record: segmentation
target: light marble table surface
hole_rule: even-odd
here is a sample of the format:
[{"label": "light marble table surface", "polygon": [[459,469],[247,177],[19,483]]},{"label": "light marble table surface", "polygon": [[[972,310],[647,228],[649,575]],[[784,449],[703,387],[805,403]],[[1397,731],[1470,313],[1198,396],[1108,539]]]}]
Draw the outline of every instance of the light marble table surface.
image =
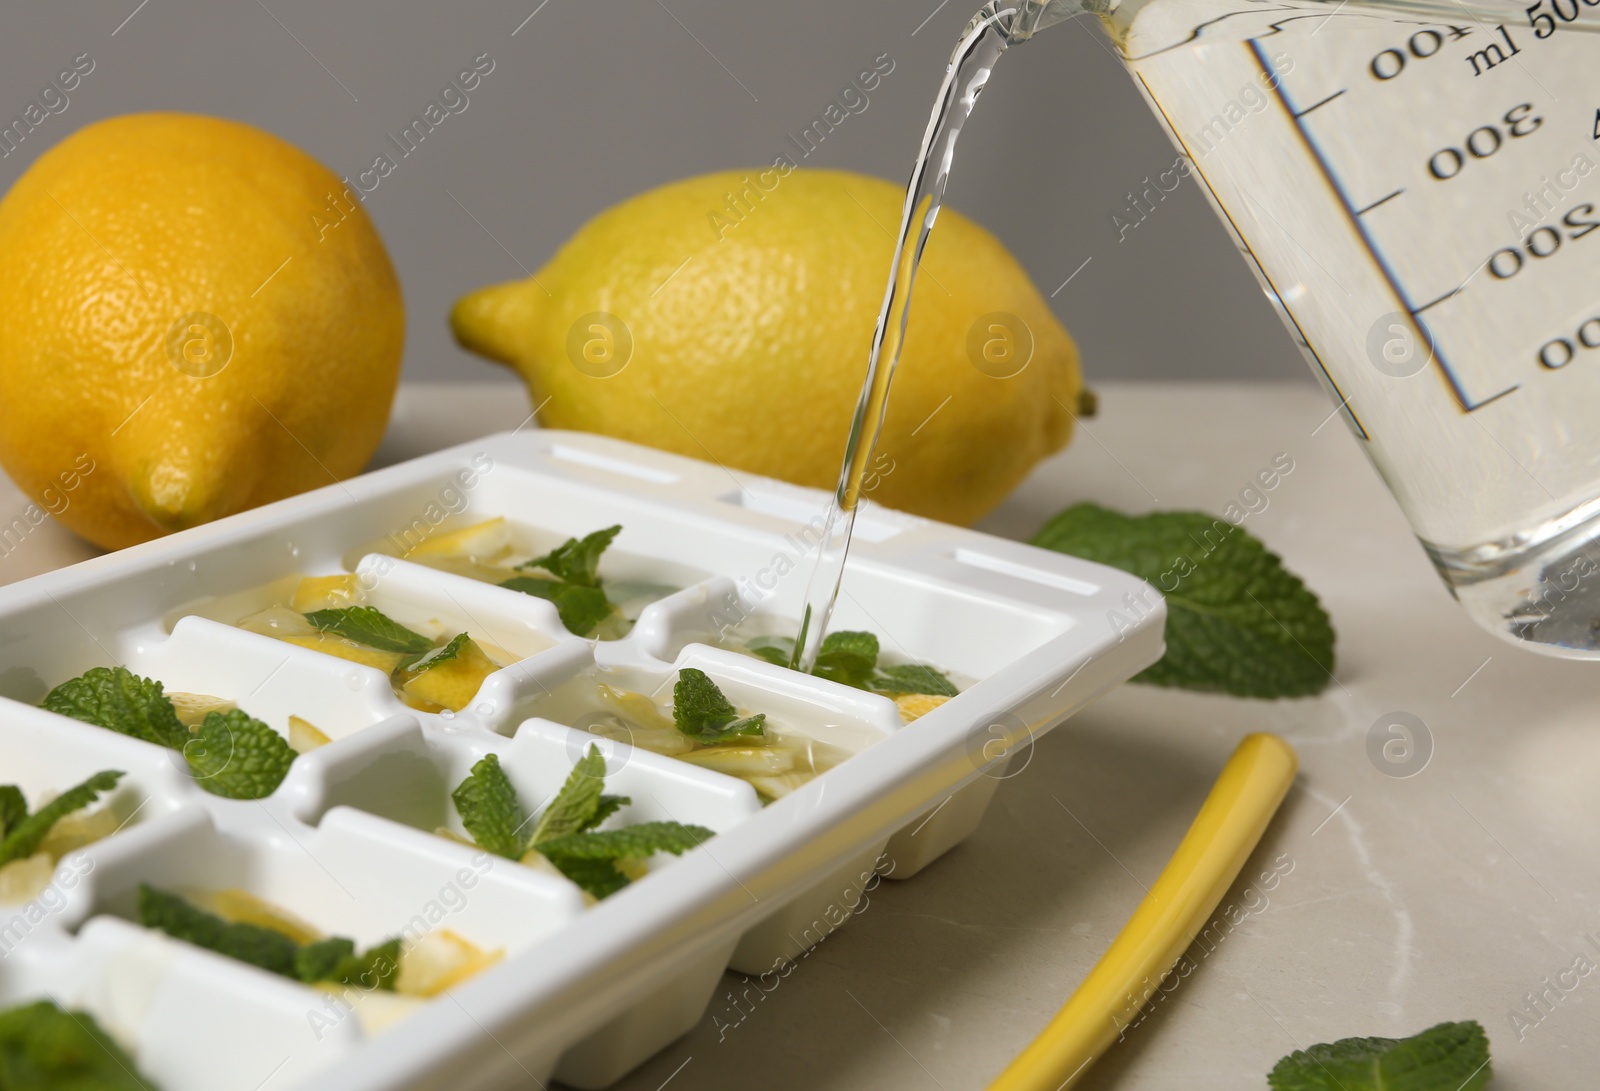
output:
[{"label": "light marble table surface", "polygon": [[[617,1085],[623,1091],[981,1088],[1032,1038],[1110,942],[1165,862],[1241,734],[1276,730],[1299,749],[1303,771],[1278,818],[1220,910],[1219,941],[1190,949],[1194,966],[1081,1084],[1083,1088],[1221,1090],[1262,1087],[1275,1060],[1298,1047],[1354,1035],[1404,1036],[1444,1020],[1477,1018],[1491,1036],[1497,1090],[1600,1086],[1600,974],[1570,972],[1600,955],[1600,667],[1523,653],[1477,629],[1446,593],[1379,480],[1320,392],[1307,385],[1101,384],[1101,410],[1067,451],[1043,464],[980,528],[1023,539],[1064,505],[1089,499],[1130,512],[1183,508],[1219,513],[1277,457],[1287,455],[1294,467],[1245,523],[1323,598],[1339,634],[1337,674],[1321,697],[1268,703],[1126,685],[1040,740],[1024,770],[1003,783],[980,832],[914,880],[879,885],[868,908],[812,951],[769,993],[733,974],[698,1028]],[[500,384],[404,385],[380,464],[522,424],[529,411],[521,389]],[[49,522],[0,559],[0,583],[65,565],[95,551]],[[1398,710],[1420,718],[1431,737],[1431,756],[1419,773],[1369,754],[1369,734]],[[0,522],[21,511],[26,500],[0,478]]]}]

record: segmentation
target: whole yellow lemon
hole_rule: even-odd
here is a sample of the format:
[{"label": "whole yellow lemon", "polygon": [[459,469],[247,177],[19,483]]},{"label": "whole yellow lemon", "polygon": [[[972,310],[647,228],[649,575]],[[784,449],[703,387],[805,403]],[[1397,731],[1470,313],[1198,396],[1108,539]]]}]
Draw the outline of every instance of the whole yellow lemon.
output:
[{"label": "whole yellow lemon", "polygon": [[[653,189],[590,220],[532,279],[481,289],[456,303],[452,327],[462,345],[519,369],[545,426],[599,432],[805,485],[835,485],[883,294],[904,198],[901,187],[849,172],[775,168],[704,175]],[[939,215],[913,291],[908,332],[875,459],[863,484],[869,497],[892,507],[960,524],[978,519],[1006,496],[1038,460],[1068,442],[1082,391],[1077,349],[1019,264],[991,234],[947,207]]]},{"label": "whole yellow lemon", "polygon": [[113,118],[81,129],[45,154],[14,184],[0,207],[0,464],[18,485],[72,529],[104,548],[120,548],[359,473],[381,439],[397,382],[405,332],[402,293],[385,248],[358,201],[331,172],[286,142],[246,124],[189,114],[142,114]]}]

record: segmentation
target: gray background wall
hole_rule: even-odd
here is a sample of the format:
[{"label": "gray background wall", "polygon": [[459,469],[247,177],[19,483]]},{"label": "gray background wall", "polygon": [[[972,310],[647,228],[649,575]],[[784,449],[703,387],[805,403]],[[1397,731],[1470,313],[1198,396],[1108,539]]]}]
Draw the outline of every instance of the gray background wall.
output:
[{"label": "gray background wall", "polygon": [[[451,302],[470,288],[534,271],[586,218],[657,183],[708,170],[766,164],[880,53],[896,61],[863,113],[849,117],[805,162],[904,180],[954,37],[977,6],[974,0],[813,0],[784,4],[702,0],[495,0],[451,5],[349,0],[109,0],[69,5],[11,5],[0,49],[0,119],[21,111],[56,72],[87,51],[97,63],[66,106],[0,162],[0,187],[8,187],[42,151],[84,123],[142,109],[195,111],[245,120],[295,143],[342,175],[359,173],[453,76],[486,51],[496,64],[462,113],[448,117],[364,202],[389,247],[404,284],[409,320],[405,375],[413,379],[495,379],[508,374],[455,348],[444,323]],[[985,224],[1013,249],[1047,296],[1086,261],[1090,262],[1051,302],[1080,343],[1090,378],[1306,378],[1305,367],[1191,179],[1120,242],[1108,214],[1127,207],[1127,192],[1172,165],[1174,153],[1095,26],[1082,18],[1053,29],[1007,55],[963,137],[949,203]]]}]

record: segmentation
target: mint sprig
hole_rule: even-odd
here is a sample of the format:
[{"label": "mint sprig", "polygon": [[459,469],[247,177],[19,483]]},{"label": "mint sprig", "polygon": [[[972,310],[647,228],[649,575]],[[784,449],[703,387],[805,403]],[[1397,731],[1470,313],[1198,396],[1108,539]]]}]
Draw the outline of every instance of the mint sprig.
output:
[{"label": "mint sprig", "polygon": [[871,632],[842,630],[828,633],[819,648],[813,674],[857,689],[871,689],[873,677],[880,651],[879,639]]},{"label": "mint sprig", "polygon": [[910,694],[924,694],[953,697],[959,692],[947,676],[929,666],[913,663],[890,666],[877,671],[871,687],[874,691],[891,695]]},{"label": "mint sprig", "polygon": [[[1156,512],[1134,518],[1091,503],[1080,503],[1057,514],[1033,537],[1032,544],[1123,569],[1160,588],[1167,602],[1166,655],[1133,679],[1153,684],[1259,698],[1307,696],[1321,692],[1331,679],[1335,663],[1333,627],[1316,596],[1254,537],[1234,525],[1198,512]],[[1113,616],[1110,623],[1132,625],[1136,613]]]},{"label": "mint sprig", "polygon": [[743,736],[764,734],[765,713],[740,718],[737,710],[705,672],[695,668],[682,668],[674,685],[673,715],[675,724],[681,733],[705,745],[712,745]]},{"label": "mint sprig", "polygon": [[320,631],[329,632],[375,649],[414,655],[426,652],[434,645],[432,640],[403,626],[372,606],[355,606],[314,611],[304,614],[307,621]]},{"label": "mint sprig", "polygon": [[194,733],[181,723],[160,682],[133,674],[122,666],[97,667],[52,689],[41,702],[44,709],[183,753],[193,775],[202,788],[216,795],[236,799],[260,799],[276,790],[297,755],[284,738],[266,724],[237,709],[210,712]]},{"label": "mint sprig", "polygon": [[623,528],[619,524],[587,534],[582,539],[569,538],[561,546],[542,556],[518,565],[519,569],[543,568],[559,580],[585,587],[599,587],[598,566],[600,558]]},{"label": "mint sprig", "polygon": [[283,933],[254,924],[230,922],[196,906],[180,896],[141,883],[137,892],[136,910],[138,922],[145,927],[159,930],[174,938],[282,976],[294,977],[296,956],[300,946],[294,940]]},{"label": "mint sprig", "polygon": [[10,785],[0,789],[0,868],[13,861],[33,855],[53,827],[63,818],[94,803],[102,793],[113,791],[124,773],[119,771],[102,771],[62,793],[51,802],[32,814],[28,814],[20,789]]},{"label": "mint sprig", "polygon": [[545,599],[555,605],[563,625],[576,636],[588,636],[613,612],[614,606],[601,588],[530,576],[515,576],[501,582],[499,586]]},{"label": "mint sprig", "polygon": [[139,1073],[132,1058],[85,1012],[63,1010],[50,1001],[41,1001],[0,1012],[0,1087],[22,1091],[153,1091],[156,1085]]},{"label": "mint sprig", "polygon": [[176,894],[140,883],[135,906],[140,925],[162,931],[171,937],[305,984],[328,982],[393,991],[398,971],[400,940],[392,939],[357,956],[353,941],[343,937],[334,937],[304,945],[282,932],[254,924],[228,921],[193,904]]},{"label": "mint sprig", "polygon": [[616,609],[602,588],[598,573],[598,566],[602,555],[622,529],[619,524],[588,534],[581,539],[570,538],[551,552],[516,566],[520,570],[544,569],[554,578],[514,576],[501,582],[499,586],[545,599],[555,605],[563,625],[577,636],[590,636]]},{"label": "mint sprig", "polygon": [[1279,1061],[1267,1078],[1271,1091],[1477,1091],[1487,1083],[1492,1073],[1487,1035],[1477,1021],[1441,1023],[1408,1039],[1350,1038],[1296,1052]]},{"label": "mint sprig", "polygon": [[[956,696],[959,691],[946,675],[929,665],[913,663],[879,667],[880,643],[876,635],[865,631],[840,630],[827,634],[819,650],[813,674],[850,687],[891,696],[911,693]],[[789,667],[794,663],[795,639],[768,635],[755,638],[745,645],[745,651],[774,665]]]},{"label": "mint sprig", "polygon": [[605,760],[593,743],[529,833],[523,833],[529,821],[494,753],[480,760],[451,796],[466,828],[480,848],[517,861],[535,848],[577,885],[599,900],[629,884],[629,878],[615,865],[618,859],[649,856],[661,851],[679,855],[714,835],[704,827],[668,822],[647,822],[605,831],[595,829],[631,799],[604,794]]}]

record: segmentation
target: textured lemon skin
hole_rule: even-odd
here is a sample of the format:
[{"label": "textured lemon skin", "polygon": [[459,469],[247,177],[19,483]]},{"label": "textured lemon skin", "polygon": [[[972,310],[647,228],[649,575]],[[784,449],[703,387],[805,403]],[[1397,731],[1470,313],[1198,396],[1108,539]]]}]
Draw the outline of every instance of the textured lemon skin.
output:
[{"label": "textured lemon skin", "polygon": [[[120,116],[85,127],[46,153],[15,183],[0,205],[0,461],[14,481],[77,533],[106,548],[120,548],[348,477],[360,471],[381,439],[397,383],[404,338],[404,310],[398,279],[372,223],[334,175],[300,150],[260,130],[237,122],[180,113]],[[184,318],[207,314],[233,343],[222,370],[205,375],[221,359],[226,338]]]},{"label": "textured lemon skin", "polygon": [[[589,221],[533,279],[485,288],[460,300],[451,315],[454,332],[463,346],[516,367],[526,381],[544,426],[598,432],[806,485],[833,487],[862,381],[903,203],[902,188],[849,172],[795,170],[761,177],[770,190],[731,213],[726,200],[762,172],[726,172],[687,179],[634,197]],[[888,506],[951,522],[969,524],[999,504],[1036,462],[1068,442],[1081,389],[1078,350],[1016,260],[983,228],[945,207],[931,236],[913,295],[906,345],[895,379],[868,496]],[[968,338],[981,318],[996,314],[1016,316],[1031,332],[1033,352],[1021,372],[1003,379],[975,365]],[[618,318],[632,339],[631,352],[619,373],[581,364],[583,340],[595,334],[622,346],[623,341],[583,320],[598,311]]]}]

